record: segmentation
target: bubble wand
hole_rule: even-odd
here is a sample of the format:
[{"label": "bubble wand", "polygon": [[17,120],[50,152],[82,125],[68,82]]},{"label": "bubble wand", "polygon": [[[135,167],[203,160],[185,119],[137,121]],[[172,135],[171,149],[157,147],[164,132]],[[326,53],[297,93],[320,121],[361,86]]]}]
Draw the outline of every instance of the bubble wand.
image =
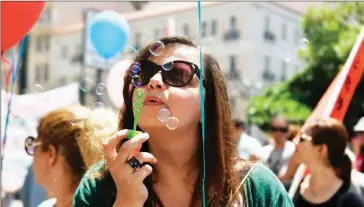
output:
[{"label": "bubble wand", "polygon": [[133,130],[128,130],[127,138],[132,138],[138,134],[142,133],[141,132],[136,130],[139,117],[139,114],[142,110],[142,105],[143,99],[142,99],[144,95],[144,91],[141,89],[137,89],[136,92],[136,96],[134,99],[133,107],[134,111],[134,117]]}]

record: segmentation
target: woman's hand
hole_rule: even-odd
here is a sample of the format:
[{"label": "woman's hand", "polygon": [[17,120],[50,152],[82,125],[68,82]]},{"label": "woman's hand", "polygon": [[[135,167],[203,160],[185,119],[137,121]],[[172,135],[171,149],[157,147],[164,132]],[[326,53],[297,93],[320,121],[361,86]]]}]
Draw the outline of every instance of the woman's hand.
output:
[{"label": "woman's hand", "polygon": [[103,142],[104,151],[106,159],[106,162],[117,188],[117,197],[114,206],[127,207],[139,207],[143,206],[148,196],[148,192],[146,187],[143,183],[143,180],[152,173],[152,167],[147,164],[140,166],[140,168],[134,170],[128,163],[129,158],[134,156],[141,164],[145,163],[156,164],[156,158],[151,154],[147,152],[138,152],[142,143],[149,139],[149,135],[146,133],[140,134],[122,144],[118,152],[117,151],[116,146],[126,137],[128,130],[122,130],[117,132]]}]

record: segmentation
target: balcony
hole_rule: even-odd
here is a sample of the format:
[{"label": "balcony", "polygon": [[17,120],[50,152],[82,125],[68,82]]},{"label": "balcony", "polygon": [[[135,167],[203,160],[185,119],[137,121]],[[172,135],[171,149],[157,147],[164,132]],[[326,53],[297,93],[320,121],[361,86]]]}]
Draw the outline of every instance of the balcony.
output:
[{"label": "balcony", "polygon": [[240,32],[236,29],[229,29],[226,33],[225,31],[224,38],[225,41],[236,40],[240,38]]},{"label": "balcony", "polygon": [[263,80],[267,81],[272,82],[275,80],[275,75],[268,69],[264,69],[263,74],[262,72],[262,76]]},{"label": "balcony", "polygon": [[265,40],[271,41],[275,41],[275,36],[272,32],[268,31],[264,31],[263,36]]}]

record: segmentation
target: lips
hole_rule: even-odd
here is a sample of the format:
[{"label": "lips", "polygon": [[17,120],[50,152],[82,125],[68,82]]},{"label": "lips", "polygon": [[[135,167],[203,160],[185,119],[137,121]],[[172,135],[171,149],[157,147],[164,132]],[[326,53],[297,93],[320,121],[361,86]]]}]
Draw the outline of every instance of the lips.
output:
[{"label": "lips", "polygon": [[163,105],[164,103],[161,99],[156,96],[149,96],[145,99],[144,100],[143,104],[146,105]]}]

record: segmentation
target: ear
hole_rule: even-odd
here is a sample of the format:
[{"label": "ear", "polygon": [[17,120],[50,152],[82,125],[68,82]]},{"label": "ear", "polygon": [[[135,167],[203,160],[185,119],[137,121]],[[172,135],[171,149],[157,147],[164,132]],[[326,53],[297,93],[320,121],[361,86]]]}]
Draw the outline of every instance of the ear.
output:
[{"label": "ear", "polygon": [[319,151],[320,157],[325,158],[329,157],[328,156],[328,147],[324,144],[323,144],[319,146]]},{"label": "ear", "polygon": [[58,159],[58,154],[56,148],[52,145],[51,144],[48,148],[48,162],[50,163],[47,163],[51,166],[54,166],[56,163]]}]

